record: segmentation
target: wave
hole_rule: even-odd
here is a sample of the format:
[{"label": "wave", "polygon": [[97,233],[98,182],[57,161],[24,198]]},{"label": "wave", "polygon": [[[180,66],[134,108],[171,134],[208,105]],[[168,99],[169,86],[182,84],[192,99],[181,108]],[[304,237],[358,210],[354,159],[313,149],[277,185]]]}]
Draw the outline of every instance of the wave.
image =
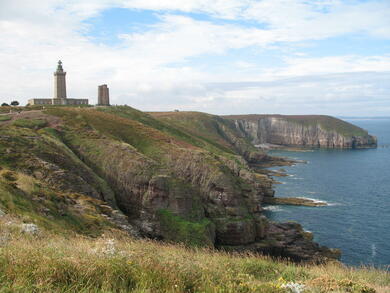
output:
[{"label": "wave", "polygon": [[273,212],[277,212],[284,211],[284,209],[277,205],[272,205],[274,206],[269,206],[263,207],[264,210]]},{"label": "wave", "polygon": [[373,243],[371,246],[371,257],[374,258],[376,256],[377,252],[376,245]]},{"label": "wave", "polygon": [[278,181],[279,180],[275,180],[274,179],[273,184],[278,185],[286,184],[286,182]]},{"label": "wave", "polygon": [[298,197],[296,198],[307,199],[313,201],[315,203],[323,203],[327,205],[328,206],[337,206],[344,205],[340,203],[330,202],[323,200],[307,197]]},{"label": "wave", "polygon": [[312,198],[306,197],[297,197],[297,198],[310,200],[315,203],[323,203],[327,205],[332,205],[326,201]]}]

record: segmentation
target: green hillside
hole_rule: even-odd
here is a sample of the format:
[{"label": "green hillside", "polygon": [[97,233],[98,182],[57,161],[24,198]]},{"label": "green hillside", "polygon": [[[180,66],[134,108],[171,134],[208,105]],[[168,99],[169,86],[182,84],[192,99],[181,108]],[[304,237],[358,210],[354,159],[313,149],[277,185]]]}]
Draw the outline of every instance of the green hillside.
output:
[{"label": "green hillside", "polygon": [[[332,250],[314,243],[311,236],[296,223],[273,223],[264,218],[261,208],[263,197],[273,195],[272,179],[250,168],[252,163],[260,164],[273,158],[254,148],[248,140],[237,131],[233,122],[214,115],[195,112],[145,113],[129,107],[49,107],[44,110],[37,108],[20,108],[21,114],[7,112],[0,121],[0,292],[289,292],[283,286],[290,282],[302,284],[314,292],[386,292],[390,285],[390,278],[387,272],[368,268],[349,269],[334,261],[336,253]],[[286,258],[306,264],[291,263],[259,255],[263,253]]]}]

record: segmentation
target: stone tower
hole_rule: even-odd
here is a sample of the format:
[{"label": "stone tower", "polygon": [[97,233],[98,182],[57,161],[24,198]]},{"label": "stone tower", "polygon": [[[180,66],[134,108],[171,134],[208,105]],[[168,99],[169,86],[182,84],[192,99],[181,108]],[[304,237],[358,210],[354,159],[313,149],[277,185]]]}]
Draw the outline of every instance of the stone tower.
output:
[{"label": "stone tower", "polygon": [[99,86],[98,87],[98,105],[107,106],[111,105],[110,104],[109,99],[109,89],[106,84],[104,84]]},{"label": "stone tower", "polygon": [[54,72],[54,99],[65,99],[67,98],[66,89],[66,78],[65,80],[66,73],[63,69],[61,60],[57,62],[59,63],[58,64],[56,72]]}]

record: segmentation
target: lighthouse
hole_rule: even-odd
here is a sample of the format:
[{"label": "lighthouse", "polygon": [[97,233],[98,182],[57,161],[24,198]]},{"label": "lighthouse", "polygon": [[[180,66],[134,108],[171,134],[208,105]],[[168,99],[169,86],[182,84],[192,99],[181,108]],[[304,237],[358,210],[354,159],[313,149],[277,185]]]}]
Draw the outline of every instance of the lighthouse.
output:
[{"label": "lighthouse", "polygon": [[[58,63],[57,69],[54,73],[54,99],[65,99],[67,98],[66,89],[66,73],[63,69],[61,59]],[[66,104],[66,101],[64,101],[60,104]]]}]

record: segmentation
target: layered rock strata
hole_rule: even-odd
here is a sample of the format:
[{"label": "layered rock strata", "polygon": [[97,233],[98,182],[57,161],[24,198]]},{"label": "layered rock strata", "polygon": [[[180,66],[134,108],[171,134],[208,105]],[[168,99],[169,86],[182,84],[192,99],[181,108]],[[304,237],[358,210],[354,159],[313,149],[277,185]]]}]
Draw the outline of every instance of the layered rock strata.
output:
[{"label": "layered rock strata", "polygon": [[377,142],[376,137],[369,135],[367,131],[353,125],[342,120],[328,116],[297,116],[275,115],[242,115],[238,116],[225,116],[225,118],[233,121],[237,129],[245,136],[249,138],[254,145],[270,144],[300,147],[331,148],[372,148],[377,146]]}]

